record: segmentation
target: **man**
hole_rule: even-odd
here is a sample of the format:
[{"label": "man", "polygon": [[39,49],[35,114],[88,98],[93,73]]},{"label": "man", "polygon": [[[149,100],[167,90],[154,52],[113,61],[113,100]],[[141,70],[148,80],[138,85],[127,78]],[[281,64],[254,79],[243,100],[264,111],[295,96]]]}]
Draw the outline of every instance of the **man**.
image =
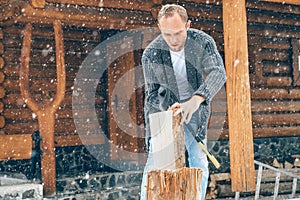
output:
[{"label": "man", "polygon": [[206,190],[209,176],[207,158],[197,142],[201,139],[206,144],[206,139],[207,125],[210,114],[210,103],[214,95],[218,92],[225,82],[226,78],[225,71],[222,59],[217,50],[214,40],[208,35],[202,31],[190,28],[190,22],[186,11],[184,7],[177,5],[169,4],[163,6],[158,15],[158,24],[161,34],[153,41],[148,46],[145,50],[142,57],[142,63],[146,87],[145,117],[146,119],[146,137],[149,142],[149,156],[145,167],[141,192],[141,200],[145,199],[146,195],[146,174],[155,167],[152,160],[152,154],[150,134],[149,125],[149,114],[169,109],[174,111],[174,115],[181,114],[183,128],[185,135],[185,143],[188,154],[188,166],[202,169],[203,175],[201,185],[202,199],[205,199]]}]

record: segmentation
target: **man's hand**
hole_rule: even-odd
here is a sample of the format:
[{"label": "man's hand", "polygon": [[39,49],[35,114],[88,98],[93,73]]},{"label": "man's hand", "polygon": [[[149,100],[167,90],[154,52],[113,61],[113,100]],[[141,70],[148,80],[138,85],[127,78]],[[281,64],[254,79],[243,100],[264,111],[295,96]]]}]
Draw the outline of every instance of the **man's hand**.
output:
[{"label": "man's hand", "polygon": [[185,102],[180,104],[180,103],[177,102],[170,107],[169,108],[168,110],[173,110],[174,112],[174,116],[178,115],[178,114],[182,113],[182,117],[181,124],[182,124],[185,122],[187,124],[189,123],[193,114],[199,107],[201,103],[205,101],[205,99],[201,96],[197,95],[193,95],[192,98]]}]

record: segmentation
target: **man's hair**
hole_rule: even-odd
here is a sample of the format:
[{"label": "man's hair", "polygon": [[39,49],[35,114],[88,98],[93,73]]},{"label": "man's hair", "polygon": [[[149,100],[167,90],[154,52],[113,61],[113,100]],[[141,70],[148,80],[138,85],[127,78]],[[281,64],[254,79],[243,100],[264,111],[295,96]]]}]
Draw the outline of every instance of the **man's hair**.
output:
[{"label": "man's hair", "polygon": [[179,5],[173,4],[166,4],[165,6],[164,4],[158,14],[157,20],[159,21],[163,16],[167,17],[171,17],[176,13],[178,13],[182,19],[184,21],[188,21],[188,16],[187,12],[185,8]]}]

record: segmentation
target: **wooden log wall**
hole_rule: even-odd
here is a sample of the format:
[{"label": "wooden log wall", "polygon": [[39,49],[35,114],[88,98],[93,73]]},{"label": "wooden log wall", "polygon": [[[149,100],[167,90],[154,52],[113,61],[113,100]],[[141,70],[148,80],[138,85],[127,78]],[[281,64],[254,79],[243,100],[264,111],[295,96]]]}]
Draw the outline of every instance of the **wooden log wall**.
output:
[{"label": "wooden log wall", "polygon": [[[3,103],[2,116],[4,118],[1,131],[7,134],[31,134],[36,130],[38,130],[37,117],[25,104],[20,94],[19,81],[19,70],[20,64],[19,60],[21,53],[22,36],[23,24],[18,24],[11,26],[3,27],[2,31],[4,36],[2,45],[6,47],[2,57],[5,62],[2,68],[2,73],[6,76],[2,83],[5,89],[5,93],[2,99]],[[80,65],[86,56],[100,41],[100,33],[95,30],[75,29],[70,28],[64,33],[65,55],[67,76],[66,87],[66,96],[56,114],[55,132],[57,137],[57,145],[60,146],[80,145],[81,143],[76,133],[76,128],[73,121],[72,104],[72,89],[76,75]],[[53,31],[53,27],[47,26],[35,25],[33,31],[33,36],[30,69],[30,90],[35,101],[39,102],[54,97],[56,93],[56,75],[55,52],[55,45]],[[96,105],[99,110],[105,111],[104,94],[105,89],[101,88],[100,82],[96,100]],[[104,124],[105,112],[97,112],[100,122]],[[90,143],[100,143],[99,138],[91,136]],[[86,111],[86,116],[90,115],[88,107]],[[105,87],[105,83],[101,86]]]}]

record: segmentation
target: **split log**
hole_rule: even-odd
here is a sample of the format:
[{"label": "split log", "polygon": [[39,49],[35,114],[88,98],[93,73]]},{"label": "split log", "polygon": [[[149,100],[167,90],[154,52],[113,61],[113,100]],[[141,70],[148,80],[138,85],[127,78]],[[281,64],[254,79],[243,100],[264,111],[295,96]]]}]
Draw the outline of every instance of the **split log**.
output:
[{"label": "split log", "polygon": [[4,73],[0,71],[0,83],[3,83],[5,78],[5,77]]},{"label": "split log", "polygon": [[0,116],[0,128],[3,128],[5,125],[5,117],[4,116]]},{"label": "split log", "polygon": [[153,199],[158,200],[165,200],[169,199],[176,200],[201,199],[201,193],[202,195],[201,186],[202,173],[201,169],[191,168],[182,168],[174,170],[155,170],[148,173],[147,178],[147,198],[145,199],[151,200]]},{"label": "split log", "polygon": [[4,63],[4,58],[2,57],[0,57],[0,68],[1,70],[4,66],[5,62]]},{"label": "split log", "polygon": [[0,113],[3,113],[4,109],[4,104],[1,100],[0,102]]},{"label": "split log", "polygon": [[44,8],[44,7],[46,3],[46,1],[44,0],[29,0],[30,4],[35,8]]},{"label": "split log", "polygon": [[3,54],[4,50],[4,46],[2,42],[0,42],[0,54]]},{"label": "split log", "polygon": [[0,98],[4,98],[6,93],[6,89],[5,91],[4,87],[0,86]]},{"label": "split log", "polygon": [[180,123],[180,116],[173,117],[173,111],[166,111],[150,114],[149,117],[151,134],[151,138],[153,153],[153,158],[154,164],[156,169],[177,169],[185,166],[185,142],[183,129]]}]

